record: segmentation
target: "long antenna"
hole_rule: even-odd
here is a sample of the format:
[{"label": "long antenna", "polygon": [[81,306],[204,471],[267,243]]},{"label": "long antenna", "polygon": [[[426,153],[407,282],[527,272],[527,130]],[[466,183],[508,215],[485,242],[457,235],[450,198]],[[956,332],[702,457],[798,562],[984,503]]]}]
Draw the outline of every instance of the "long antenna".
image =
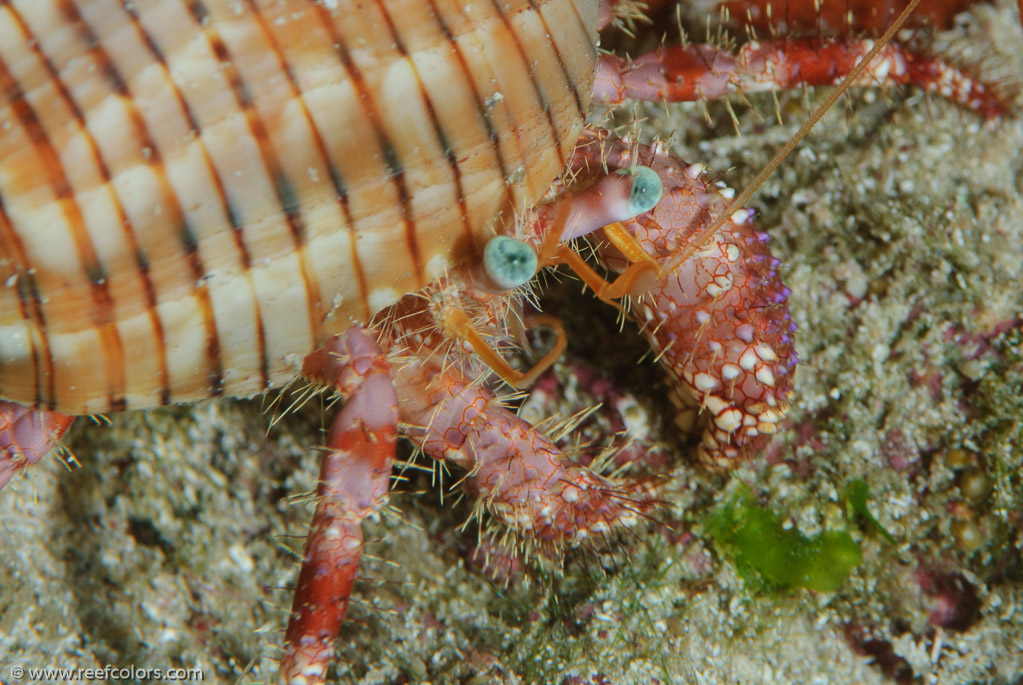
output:
[{"label": "long antenna", "polygon": [[742,207],[835,103],[862,74],[870,63],[891,40],[918,5],[921,0],[912,0],[895,21],[833,91],[826,100],[815,109],[793,137],[778,151],[770,161],[745,188],[689,245],[670,260],[665,268],[665,272],[671,272],[705,245],[731,216]]}]

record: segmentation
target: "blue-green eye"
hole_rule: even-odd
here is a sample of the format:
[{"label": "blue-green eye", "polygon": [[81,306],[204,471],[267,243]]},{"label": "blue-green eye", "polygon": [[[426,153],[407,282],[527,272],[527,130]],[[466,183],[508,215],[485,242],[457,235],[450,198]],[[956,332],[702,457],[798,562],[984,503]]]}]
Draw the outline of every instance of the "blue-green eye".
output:
[{"label": "blue-green eye", "polygon": [[538,260],[535,251],[527,244],[516,239],[505,236],[496,236],[489,241],[484,250],[484,266],[488,275],[499,286],[506,289],[511,289],[523,285],[533,277],[538,267]]},{"label": "blue-green eye", "polygon": [[621,169],[616,173],[633,176],[633,181],[629,199],[630,209],[634,217],[652,210],[662,197],[663,185],[657,173],[647,166],[637,166],[626,169]]}]

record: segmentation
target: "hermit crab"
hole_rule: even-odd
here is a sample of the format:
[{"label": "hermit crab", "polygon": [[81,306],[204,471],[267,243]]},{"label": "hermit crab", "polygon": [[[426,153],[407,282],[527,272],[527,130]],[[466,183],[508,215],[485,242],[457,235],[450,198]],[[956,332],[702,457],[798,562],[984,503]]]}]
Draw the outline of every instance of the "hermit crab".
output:
[{"label": "hermit crab", "polygon": [[[17,2],[5,7],[9,30],[21,35],[27,51],[34,56],[42,85],[12,82],[15,61],[10,61],[7,92],[12,93],[10,111],[23,138],[9,148],[23,154],[30,142],[39,156],[37,170],[28,162],[12,165],[11,188],[19,191],[41,177],[50,189],[45,203],[27,193],[4,191],[7,226],[7,263],[17,265],[6,279],[14,329],[20,325],[22,334],[5,337],[7,359],[21,358],[32,363],[4,362],[3,395],[40,409],[89,413],[185,400],[202,395],[248,394],[281,382],[297,369],[287,356],[309,354],[332,330],[341,330],[355,320],[366,324],[372,315],[392,305],[406,291],[420,290],[415,298],[401,302],[372,329],[353,328],[301,362],[304,376],[339,388],[348,398],[334,434],[327,442],[334,451],[324,462],[321,497],[309,554],[294,611],[295,633],[289,632],[284,670],[287,679],[313,681],[321,677],[333,646],[333,628],[317,625],[317,621],[336,622],[344,612],[330,612],[330,605],[346,605],[362,543],[359,531],[363,517],[380,504],[387,490],[398,414],[428,453],[441,454],[468,468],[470,490],[476,490],[496,516],[530,531],[540,540],[565,543],[586,535],[599,534],[647,514],[654,500],[642,487],[614,484],[580,469],[558,462],[539,434],[531,433],[510,414],[490,411],[488,390],[474,382],[479,372],[475,360],[459,361],[458,355],[505,345],[516,333],[502,324],[517,318],[514,300],[471,294],[449,279],[464,265],[477,263],[488,233],[514,232],[523,244],[534,246],[542,258],[572,259],[552,246],[572,231],[570,209],[560,209],[558,204],[541,207],[524,220],[521,213],[537,204],[550,181],[567,165],[570,181],[560,182],[567,188],[598,178],[611,169],[631,169],[634,158],[651,166],[664,182],[673,174],[698,178],[697,170],[674,160],[661,151],[616,145],[594,133],[573,153],[578,134],[561,132],[580,128],[589,86],[585,63],[574,75],[571,59],[572,49],[584,53],[588,41],[579,38],[569,49],[551,48],[560,67],[552,77],[575,87],[562,91],[560,105],[552,100],[546,86],[537,84],[534,70],[527,69],[519,78],[536,91],[526,95],[513,91],[511,85],[485,93],[478,84],[466,108],[477,111],[473,124],[483,134],[475,144],[492,151],[492,159],[482,160],[459,148],[450,131],[465,129],[459,123],[445,123],[443,106],[459,104],[430,96],[423,63],[439,56],[417,52],[415,27],[436,26],[449,44],[463,35],[453,22],[472,19],[470,33],[516,22],[548,28],[568,26],[544,14],[562,11],[581,16],[574,6],[567,9],[553,2],[510,12],[510,21],[499,8],[494,18],[486,19],[457,12],[426,11],[430,3],[401,7],[381,4],[371,25],[390,31],[393,39],[388,48],[397,67],[393,78],[409,85],[418,79],[421,97],[382,107],[359,105],[364,130],[358,134],[355,122],[343,129],[352,136],[344,141],[377,140],[379,153],[368,155],[377,169],[351,169],[325,164],[319,169],[288,161],[282,151],[301,134],[330,149],[331,141],[316,141],[315,110],[302,108],[313,97],[296,99],[298,112],[287,111],[307,123],[302,132],[287,125],[271,126],[264,121],[277,98],[284,103],[287,91],[318,93],[320,73],[300,71],[291,61],[293,54],[274,46],[290,40],[301,46],[324,37],[302,22],[328,13],[332,21],[365,16],[350,8],[307,3],[286,3],[265,8],[235,3],[180,4],[166,2],[112,7],[104,14],[102,3],[45,7],[39,20]],[[737,378],[753,377],[765,387],[787,386],[786,374],[793,364],[787,315],[780,306],[785,291],[768,277],[742,272],[766,298],[750,309],[765,316],[764,330],[781,337],[776,345],[766,345],[744,327],[748,321],[731,321],[732,338],[746,343],[732,359],[710,354],[708,364],[719,366],[717,376],[702,368],[673,370],[678,381],[698,390],[690,406],[709,408],[714,416],[703,451],[714,461],[730,458],[776,426],[787,400],[784,396],[748,394],[759,412],[730,406]],[[121,271],[99,258],[101,242],[90,251],[89,212],[113,209],[111,225],[121,227],[159,221],[153,217],[175,209],[158,204],[135,207],[120,199],[129,196],[117,183],[151,184],[168,201],[181,193],[174,181],[194,183],[186,170],[179,179],[169,172],[161,179],[161,164],[173,169],[167,145],[186,140],[183,158],[197,157],[208,176],[196,184],[214,187],[221,198],[219,208],[198,202],[179,202],[174,245],[181,268],[167,267],[164,277],[185,273],[182,283],[167,282],[171,293],[187,288],[185,309],[163,304],[155,284],[164,261],[153,257],[162,247],[143,245],[141,238],[127,254],[134,262],[132,283],[115,283]],[[67,68],[99,72],[116,105],[112,121],[129,123],[137,134],[152,127],[144,125],[152,110],[141,105],[132,113],[135,87],[150,86],[154,99],[162,95],[159,84],[142,83],[152,72],[142,68],[134,75],[119,67],[114,48],[104,55],[103,30],[121,39],[128,27],[135,31],[134,42],[154,57],[155,72],[179,90],[180,129],[159,129],[168,142],[142,137],[129,159],[112,157],[82,103],[77,98],[98,97],[86,88],[80,95],[61,78],[47,86],[45,79],[64,72],[56,66],[67,61]],[[49,254],[47,234],[22,231],[21,226],[59,225],[21,218],[36,208],[65,215],[71,238],[56,241],[75,245],[78,260],[71,269],[52,272],[81,271],[88,294],[87,308],[42,294],[42,273],[15,245],[24,241],[37,241],[35,251]],[[69,172],[61,184],[60,152],[67,148],[45,141],[46,119],[32,108],[37,88],[46,93],[49,87],[64,107],[54,120],[67,123],[68,141],[84,149],[104,187],[86,208],[75,208],[78,187]],[[610,262],[622,263],[621,252],[635,265],[659,256],[670,262],[678,250],[676,233],[689,225],[671,215],[667,204],[658,202],[645,235],[626,223],[615,248],[603,256]],[[228,259],[215,250],[225,249],[236,267],[248,273],[246,301],[259,315],[245,322],[221,317],[217,297],[221,279],[229,281],[230,268],[220,272],[202,265]],[[283,317],[296,314],[286,295],[293,286],[273,278],[277,253],[303,274],[307,318],[323,328],[304,332],[291,321],[265,325],[266,309],[278,309]],[[49,59],[45,40],[34,44],[26,38],[45,18],[70,23],[74,35],[85,46],[82,63],[63,55]],[[361,104],[380,98],[354,46],[343,40],[330,43],[334,69],[344,68]],[[88,340],[66,341],[56,336],[51,346],[43,324],[57,317],[46,316],[50,306],[89,319]],[[190,92],[187,81],[178,82],[173,54],[180,52],[200,66],[214,64],[225,88],[220,92],[200,80],[201,95]],[[316,545],[334,545],[335,564],[347,565],[340,589],[322,590],[313,586],[324,575],[316,559]],[[347,232],[334,231],[329,235],[340,243],[320,250],[310,240],[319,224],[307,217],[320,211],[351,216],[348,221],[336,218],[335,225],[348,226]],[[136,344],[123,342],[124,331],[137,326],[166,350],[163,356],[138,355],[141,371],[129,365]],[[329,277],[309,277],[324,257],[340,253],[355,255],[344,274],[343,286],[332,285]],[[465,189],[475,184],[496,186],[499,206],[481,209],[483,236],[474,233],[472,217],[477,196]],[[252,139],[237,167],[221,167],[216,145],[242,139],[231,127],[238,127]],[[665,288],[663,269],[653,266],[632,270],[637,296]],[[539,454],[541,461],[532,463],[516,456],[496,469],[479,458],[491,444],[498,450],[513,449],[518,440],[518,454]],[[522,121],[547,132],[544,140],[526,137],[515,128],[516,143],[507,143],[500,137],[508,130],[502,116]],[[202,106],[218,97],[234,101],[232,113],[220,119],[210,114],[210,134],[202,123]],[[715,285],[710,300],[721,303],[721,293],[745,292],[728,271],[709,274]],[[461,232],[444,232],[437,246],[419,239],[420,222],[464,226]],[[527,479],[514,483],[514,468],[553,470],[546,477],[557,487],[533,487]],[[112,317],[122,291],[142,302],[140,319]],[[171,27],[174,18],[193,33],[168,34],[166,46],[151,37],[163,20]],[[717,238],[710,246],[696,245],[703,252],[718,250],[727,262],[745,264],[738,256],[729,260],[732,244]],[[354,480],[353,462],[344,455],[359,454],[370,483],[349,489]],[[387,119],[393,111],[411,116],[415,105],[418,126],[433,128],[426,133]],[[265,169],[260,192],[241,187],[254,168]],[[528,165],[508,163],[507,147],[535,154]],[[248,69],[279,91],[254,92],[248,84]],[[220,339],[221,327],[250,351],[233,353]],[[448,196],[430,197],[442,185],[426,173],[446,170]],[[651,336],[671,334],[680,339],[682,325],[659,326],[650,324]],[[217,212],[219,233],[189,213]],[[442,43],[457,68],[465,68],[463,49]],[[479,277],[479,291],[502,289],[491,272]],[[249,52],[271,53],[273,66],[242,60]],[[420,154],[433,160],[434,167],[408,167],[403,160]],[[54,29],[54,50],[73,50],[73,42]],[[276,346],[275,335],[304,335],[302,344]],[[447,397],[459,399],[458,418],[444,420]],[[364,218],[380,230],[379,243],[374,243],[375,228],[367,233],[350,227]],[[308,205],[303,196],[325,186],[327,200]],[[763,240],[751,233],[748,246],[766,262],[770,258],[758,246]],[[196,327],[182,324],[190,316],[195,318],[206,337],[186,339]],[[77,392],[89,393],[89,386],[103,388],[97,399],[72,399]],[[512,110],[531,99],[541,104],[528,115]],[[636,310],[653,322],[662,311],[655,305]],[[690,312],[697,321],[695,336],[714,314]],[[105,362],[89,362],[81,349],[98,349]],[[12,408],[9,423],[14,432],[25,425]],[[604,75],[627,78],[627,71],[612,65]],[[705,205],[687,199],[698,217],[709,210]],[[630,221],[630,211],[598,222]],[[326,498],[328,490],[339,482],[348,490]],[[252,242],[249,232],[267,234],[266,243]],[[718,398],[713,391],[732,385],[726,400]],[[967,103],[974,94],[972,88],[957,88]],[[250,365],[222,362],[231,353]],[[513,45],[512,50],[542,49],[544,45]],[[391,141],[396,131],[409,136],[399,145]],[[205,229],[227,247],[205,241]],[[675,312],[681,303],[667,298],[664,306]],[[348,473],[349,479],[329,478],[331,470]],[[81,368],[65,372],[64,363],[81,362]],[[499,365],[500,355],[492,352],[486,363]],[[680,182],[668,188],[668,198],[676,197]],[[749,215],[732,216],[732,224],[743,224]],[[428,138],[436,149],[428,156],[423,149]],[[308,245],[310,249],[288,252],[288,245]],[[780,373],[764,365],[781,359]],[[494,217],[505,217],[504,228],[495,229]],[[130,379],[147,378],[137,392]],[[479,168],[464,167],[464,157],[479,163]],[[465,39],[486,46],[488,36]],[[255,198],[255,209],[241,205],[247,198]],[[523,487],[521,494],[511,494],[502,488]],[[332,512],[346,497],[366,501],[352,501]],[[171,309],[185,319],[164,318]],[[491,337],[489,344],[477,343],[473,337]],[[399,398],[393,395],[392,378],[397,380]],[[7,461],[14,465],[23,454],[14,454]],[[145,172],[135,179],[128,171],[137,169]],[[620,185],[626,178],[611,176],[614,185]],[[124,165],[125,176],[108,159]],[[19,434],[17,444],[26,452],[27,446]],[[661,349],[674,349],[670,342],[660,342]],[[297,178],[309,179],[309,187],[298,184]],[[94,188],[82,180],[82,193]],[[657,211],[666,211],[667,220],[657,218]],[[376,452],[378,464],[365,459]],[[486,173],[490,180],[480,181],[475,176]],[[364,247],[376,256],[364,259]],[[48,414],[48,421],[61,422],[61,418]],[[244,19],[254,19],[246,33]],[[111,21],[120,10],[121,24]],[[752,426],[745,423],[747,415],[755,418]],[[425,12],[428,22],[412,11]],[[400,258],[393,246],[402,245]],[[267,45],[255,47],[257,38]],[[64,427],[57,422],[53,434]],[[363,205],[374,207],[369,215]],[[365,505],[366,511],[351,515]],[[744,357],[749,349],[755,358]],[[312,295],[314,285],[322,291]],[[350,313],[353,306],[363,312]]]}]

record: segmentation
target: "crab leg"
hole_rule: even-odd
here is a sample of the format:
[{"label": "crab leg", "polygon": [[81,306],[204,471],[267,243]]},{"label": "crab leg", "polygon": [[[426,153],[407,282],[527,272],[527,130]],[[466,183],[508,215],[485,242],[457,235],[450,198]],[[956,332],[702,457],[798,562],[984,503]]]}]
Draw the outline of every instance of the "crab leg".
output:
[{"label": "crab leg", "polygon": [[[572,182],[585,183],[587,178],[638,165],[650,167],[663,183],[663,195],[653,210],[620,224],[658,266],[630,282],[628,294],[635,298],[630,309],[665,370],[673,378],[672,397],[678,410],[676,422],[685,432],[693,428],[700,413],[707,409],[710,417],[699,452],[702,461],[726,466],[762,447],[767,435],[776,431],[788,407],[791,376],[796,361],[791,334],[794,327],[787,312],[788,289],[782,285],[766,245],[767,235],[754,230],[749,210],[734,213],[716,236],[677,268],[672,268],[673,257],[699,240],[705,226],[726,206],[729,192],[700,178],[702,165],[687,165],[658,146],[631,145],[588,130],[579,141],[570,163]],[[635,259],[626,257],[613,246],[600,247],[601,258],[615,271],[624,272]],[[552,220],[550,208],[540,208],[529,230],[541,233]]]},{"label": "crab leg", "polygon": [[61,438],[70,426],[74,418],[56,412],[32,409],[19,404],[0,400],[0,490],[4,487],[17,471],[40,460],[60,443]]},{"label": "crab leg", "polygon": [[[695,44],[665,47],[630,60],[607,54],[600,57],[593,97],[615,105],[630,99],[677,101],[712,100],[733,93],[749,93],[790,89],[805,86],[837,86],[873,46],[873,41],[864,39],[789,38],[748,42],[735,53],[707,44]],[[870,86],[897,86],[911,84],[950,99],[988,118],[1004,115],[1010,109],[1001,94],[967,73],[937,58],[918,54],[897,43],[888,43],[853,85]]]},{"label": "crab leg", "polygon": [[[322,683],[348,604],[363,546],[361,523],[385,503],[400,417],[405,434],[431,458],[452,462],[468,472],[462,486],[499,520],[530,535],[536,545],[544,549],[606,535],[637,522],[654,504],[644,481],[618,485],[570,461],[546,436],[505,408],[492,392],[480,384],[475,370],[449,360],[434,350],[446,341],[424,305],[430,298],[408,297],[390,314],[394,324],[379,334],[380,344],[362,328],[350,329],[304,359],[303,374],[313,382],[334,387],[347,399],[331,429],[317,493],[318,501],[300,573],[280,671],[280,683]],[[497,319],[496,310],[489,310],[489,318]]]},{"label": "crab leg", "polygon": [[342,620],[346,614],[363,547],[362,521],[381,507],[387,497],[397,438],[397,401],[390,375],[391,367],[374,339],[359,327],[329,340],[326,346],[306,357],[302,373],[312,380],[333,386],[347,398],[343,408],[333,423],[323,458],[317,493],[318,502],[309,533],[285,639],[285,655],[278,675],[281,683],[322,683]]},{"label": "crab leg", "polygon": [[562,544],[576,544],[592,536],[601,537],[634,524],[653,506],[644,484],[638,480],[627,484],[616,484],[570,461],[548,437],[500,405],[494,394],[454,368],[443,368],[437,359],[415,360],[397,370],[402,420],[412,425],[408,436],[430,456],[459,465],[468,473],[462,486],[500,521],[526,534],[539,546],[548,550]]},{"label": "crab leg", "polygon": [[[702,11],[717,14],[724,8],[731,19],[727,22],[735,29],[745,27],[761,35],[781,36],[808,35],[881,35],[909,4],[909,0],[889,0],[880,4],[875,0],[845,0],[841,2],[821,2],[817,0],[788,0],[782,7],[770,0],[728,0],[721,2],[711,0]],[[942,30],[952,27],[956,15],[965,11],[981,0],[922,0],[906,23],[905,28],[933,27]]]}]

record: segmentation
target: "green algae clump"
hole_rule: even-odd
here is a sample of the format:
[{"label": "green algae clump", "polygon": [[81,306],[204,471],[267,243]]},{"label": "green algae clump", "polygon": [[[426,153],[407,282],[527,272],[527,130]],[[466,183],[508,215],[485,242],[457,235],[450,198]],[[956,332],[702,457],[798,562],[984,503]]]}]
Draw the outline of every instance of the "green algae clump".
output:
[{"label": "green algae clump", "polygon": [[836,591],[841,587],[853,567],[863,562],[860,549],[847,531],[826,531],[815,537],[807,537],[794,528],[785,528],[781,517],[769,509],[756,503],[754,493],[744,485],[737,493],[710,514],[704,523],[705,532],[720,546],[726,556],[732,560],[740,574],[748,580],[757,576],[768,588],[782,590],[800,587],[822,592]]},{"label": "green algae clump", "polygon": [[850,519],[861,524],[861,527],[880,533],[891,545],[898,545],[896,539],[880,523],[870,511],[867,505],[870,495],[867,484],[862,479],[856,479],[847,486],[843,493]]}]

